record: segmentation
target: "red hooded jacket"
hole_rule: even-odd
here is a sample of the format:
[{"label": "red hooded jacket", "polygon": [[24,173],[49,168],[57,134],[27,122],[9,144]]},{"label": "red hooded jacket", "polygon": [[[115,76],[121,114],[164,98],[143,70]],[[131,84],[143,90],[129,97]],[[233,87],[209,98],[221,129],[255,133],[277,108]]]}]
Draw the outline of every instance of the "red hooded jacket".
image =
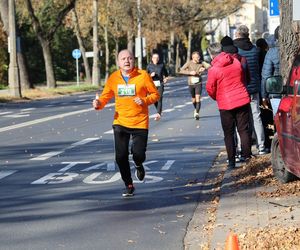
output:
[{"label": "red hooded jacket", "polygon": [[206,86],[206,90],[211,98],[217,101],[218,107],[221,110],[229,110],[246,105],[246,104],[250,103],[250,98],[246,88],[243,82],[243,72],[241,64],[238,60],[231,55],[224,52],[222,52],[212,60],[212,67],[208,70],[208,74]]}]

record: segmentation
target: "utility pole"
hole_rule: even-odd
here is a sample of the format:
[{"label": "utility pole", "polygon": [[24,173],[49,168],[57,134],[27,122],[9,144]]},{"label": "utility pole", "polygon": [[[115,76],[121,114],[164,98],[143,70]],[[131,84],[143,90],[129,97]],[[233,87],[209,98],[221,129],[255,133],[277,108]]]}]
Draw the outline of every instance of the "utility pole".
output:
[{"label": "utility pole", "polygon": [[9,56],[10,60],[9,67],[9,87],[11,92],[11,96],[20,98],[21,97],[21,93],[19,75],[19,70],[17,62],[17,52],[16,31],[15,10],[15,4],[14,0],[9,0],[8,10],[9,16]]},{"label": "utility pole", "polygon": [[143,50],[143,46],[141,34],[141,13],[140,8],[141,0],[137,0],[137,19],[138,31],[138,35],[137,39],[138,43],[136,45],[138,48],[138,68],[141,69],[142,69],[142,64]]}]

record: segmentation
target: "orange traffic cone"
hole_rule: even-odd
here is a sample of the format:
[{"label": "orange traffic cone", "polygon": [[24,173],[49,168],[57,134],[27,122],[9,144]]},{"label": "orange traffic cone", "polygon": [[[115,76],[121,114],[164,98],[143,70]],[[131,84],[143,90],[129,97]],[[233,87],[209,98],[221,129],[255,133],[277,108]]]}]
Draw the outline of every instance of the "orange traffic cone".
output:
[{"label": "orange traffic cone", "polygon": [[238,238],[237,235],[232,232],[230,232],[226,240],[225,250],[239,250]]}]

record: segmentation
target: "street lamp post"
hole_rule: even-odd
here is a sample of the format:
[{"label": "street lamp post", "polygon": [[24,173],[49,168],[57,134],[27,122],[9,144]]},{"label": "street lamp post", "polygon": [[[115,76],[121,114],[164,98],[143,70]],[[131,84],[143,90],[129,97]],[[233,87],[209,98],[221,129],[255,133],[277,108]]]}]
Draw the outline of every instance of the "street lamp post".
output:
[{"label": "street lamp post", "polygon": [[9,0],[9,6],[8,4],[9,12],[9,52],[10,52],[9,56],[10,60],[9,67],[9,86],[11,93],[12,96],[17,97],[21,97],[21,93],[19,76],[19,72],[17,60],[17,50],[16,35],[16,31],[15,10],[15,4],[14,0]]}]

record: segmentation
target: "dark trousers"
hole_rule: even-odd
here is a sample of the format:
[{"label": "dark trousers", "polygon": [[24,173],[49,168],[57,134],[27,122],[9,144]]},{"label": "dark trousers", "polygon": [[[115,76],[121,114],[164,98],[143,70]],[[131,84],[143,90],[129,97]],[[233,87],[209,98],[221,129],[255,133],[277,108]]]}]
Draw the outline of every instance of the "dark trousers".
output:
[{"label": "dark trousers", "polygon": [[241,143],[242,155],[243,157],[247,158],[251,156],[251,143],[249,119],[250,119],[250,105],[249,104],[230,110],[220,110],[221,122],[224,134],[224,139],[227,153],[229,162],[235,163],[235,159],[236,151],[234,135],[235,127],[236,126],[241,139]]},{"label": "dark trousers", "polygon": [[146,157],[146,151],[148,136],[148,129],[138,129],[128,128],[123,126],[117,125],[113,125],[114,136],[115,144],[115,159],[120,171],[121,176],[126,186],[132,184],[131,172],[130,168],[129,157],[129,148],[130,136],[132,139],[131,148],[131,152],[133,156],[133,160],[138,167],[145,161]]},{"label": "dark trousers", "polygon": [[161,116],[162,110],[162,103],[163,97],[164,87],[163,85],[159,87],[157,87],[157,88],[160,95],[160,99],[154,104],[157,110],[157,114],[158,112]]}]

